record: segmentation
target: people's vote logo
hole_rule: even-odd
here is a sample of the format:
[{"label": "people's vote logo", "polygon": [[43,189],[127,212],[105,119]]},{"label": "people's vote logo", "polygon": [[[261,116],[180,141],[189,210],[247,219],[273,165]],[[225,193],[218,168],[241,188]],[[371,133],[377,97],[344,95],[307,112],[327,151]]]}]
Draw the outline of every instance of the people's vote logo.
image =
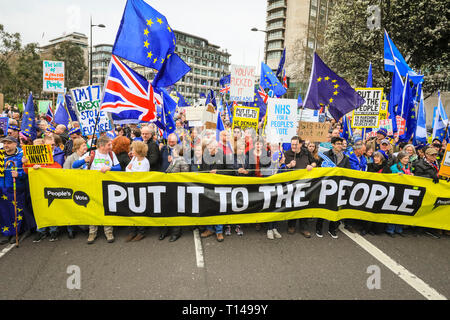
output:
[{"label": "people's vote logo", "polygon": [[90,200],[89,196],[85,192],[77,191],[74,193],[72,189],[66,188],[44,188],[44,198],[48,200],[48,208],[52,203],[55,199],[62,200],[72,199],[78,205],[86,207]]}]

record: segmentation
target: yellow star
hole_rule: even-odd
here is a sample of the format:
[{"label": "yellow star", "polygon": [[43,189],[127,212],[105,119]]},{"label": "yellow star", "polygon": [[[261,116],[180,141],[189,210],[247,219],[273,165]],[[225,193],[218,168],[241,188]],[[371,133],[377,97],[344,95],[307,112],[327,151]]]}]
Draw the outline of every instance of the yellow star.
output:
[{"label": "yellow star", "polygon": [[4,200],[8,200],[7,196],[6,195],[2,195],[2,199]]},{"label": "yellow star", "polygon": [[172,31],[170,27],[169,25],[167,28],[169,32],[173,32]]},{"label": "yellow star", "polygon": [[3,227],[2,232],[5,233],[9,231],[9,227],[5,227],[7,226]]},{"label": "yellow star", "polygon": [[161,24],[163,23],[163,22],[160,17],[159,19],[158,17],[157,22]]},{"label": "yellow star", "polygon": [[337,82],[337,80],[332,80],[332,84],[333,83]]},{"label": "yellow star", "polygon": [[168,54],[167,57],[167,59],[169,59],[171,55],[172,54]]},{"label": "yellow star", "polygon": [[153,54],[152,54],[151,50],[149,53],[148,51],[147,57],[150,58],[151,58]]},{"label": "yellow star", "polygon": [[153,63],[156,63],[158,59],[159,58],[155,58]]},{"label": "yellow star", "polygon": [[20,215],[18,215],[17,219],[18,217],[18,221],[20,221],[24,218]]},{"label": "yellow star", "polygon": [[330,78],[328,76],[324,78],[327,82]]},{"label": "yellow star", "polygon": [[18,207],[18,212],[20,212],[24,209],[19,208]]},{"label": "yellow star", "polygon": [[334,93],[333,91],[333,95],[337,95],[338,93],[337,89]]},{"label": "yellow star", "polygon": [[317,80],[317,82],[321,82],[322,78],[320,76]]},{"label": "yellow star", "polygon": [[27,115],[30,113],[26,112],[24,113]]},{"label": "yellow star", "polygon": [[163,64],[165,60],[163,57],[161,60],[161,64]]},{"label": "yellow star", "polygon": [[16,223],[15,221],[12,225],[14,228],[16,227]]},{"label": "yellow star", "polygon": [[330,98],[329,101],[331,103],[334,101],[333,98]]},{"label": "yellow star", "polygon": [[144,47],[148,48],[149,44],[147,40],[144,42]]},{"label": "yellow star", "polygon": [[335,87],[334,88],[336,89],[340,86],[337,84],[333,86]]},{"label": "yellow star", "polygon": [[144,30],[144,35],[146,35],[147,36],[149,32],[147,28]]},{"label": "yellow star", "polygon": [[147,24],[148,26],[149,24],[150,28],[153,23],[152,19],[148,19],[150,20],[147,20]]}]

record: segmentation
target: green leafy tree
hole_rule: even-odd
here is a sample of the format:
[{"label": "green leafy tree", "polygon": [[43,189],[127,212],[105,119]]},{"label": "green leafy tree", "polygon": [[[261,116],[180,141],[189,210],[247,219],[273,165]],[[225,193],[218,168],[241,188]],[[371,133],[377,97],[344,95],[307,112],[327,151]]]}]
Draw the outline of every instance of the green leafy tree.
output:
[{"label": "green leafy tree", "polygon": [[[386,88],[390,87],[392,73],[384,71],[384,53],[383,42],[385,29],[411,68],[417,72],[422,72],[425,76],[423,89],[429,95],[436,91],[439,86],[449,79],[449,54],[448,47],[450,26],[448,20],[449,7],[446,0],[390,0],[384,1],[362,0],[336,2],[329,20],[325,36],[325,62],[354,86],[365,86],[369,62],[372,61],[374,85]],[[381,15],[380,28],[369,30],[367,23],[368,19],[372,18],[372,13],[367,11],[370,4],[379,6]]]},{"label": "green leafy tree", "polygon": [[9,102],[14,101],[14,97],[10,92],[13,86],[14,78],[14,67],[15,61],[21,49],[21,38],[19,33],[8,33],[2,24],[0,24],[0,92],[5,93],[5,101]]},{"label": "green leafy tree", "polygon": [[83,84],[83,80],[85,77],[87,69],[83,55],[83,50],[77,45],[70,42],[63,42],[53,49],[53,58],[57,61],[64,61],[65,71],[65,86],[68,88],[72,88],[80,86]]}]

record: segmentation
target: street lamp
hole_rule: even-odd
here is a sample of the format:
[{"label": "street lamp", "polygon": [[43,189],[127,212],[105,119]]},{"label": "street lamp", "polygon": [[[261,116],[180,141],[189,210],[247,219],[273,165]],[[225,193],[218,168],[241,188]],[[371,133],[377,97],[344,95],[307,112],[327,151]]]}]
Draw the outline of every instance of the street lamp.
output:
[{"label": "street lamp", "polygon": [[90,22],[90,58],[89,71],[90,69],[89,76],[90,76],[89,81],[89,85],[92,85],[92,28],[95,27],[105,28],[105,25],[101,24],[95,25],[92,24],[92,17],[91,15]]},{"label": "street lamp", "polygon": [[[268,31],[264,30],[256,29],[258,28],[254,27],[251,30],[251,31],[256,32],[258,31],[266,33],[266,39],[265,43],[267,44],[267,35]],[[264,61],[266,65],[267,63],[267,55],[265,50],[264,55]]]}]

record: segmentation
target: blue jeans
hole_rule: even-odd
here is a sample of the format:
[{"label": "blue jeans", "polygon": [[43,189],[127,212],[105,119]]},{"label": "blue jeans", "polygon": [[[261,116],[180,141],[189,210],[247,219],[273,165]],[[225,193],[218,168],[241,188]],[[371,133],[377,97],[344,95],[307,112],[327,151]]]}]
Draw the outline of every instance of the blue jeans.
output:
[{"label": "blue jeans", "polygon": [[207,229],[216,233],[223,233],[223,225],[214,225],[210,226],[207,226]]},{"label": "blue jeans", "polygon": [[[51,227],[46,227],[35,230],[38,232],[44,233],[42,232],[47,232],[48,229],[50,229],[49,231],[50,233],[59,231],[57,226],[53,226]],[[67,230],[68,232],[72,232],[73,230],[73,226],[67,226]]]},{"label": "blue jeans", "polygon": [[402,233],[402,226],[397,224],[387,224],[386,227],[386,232],[391,233],[389,234],[398,233]]}]

